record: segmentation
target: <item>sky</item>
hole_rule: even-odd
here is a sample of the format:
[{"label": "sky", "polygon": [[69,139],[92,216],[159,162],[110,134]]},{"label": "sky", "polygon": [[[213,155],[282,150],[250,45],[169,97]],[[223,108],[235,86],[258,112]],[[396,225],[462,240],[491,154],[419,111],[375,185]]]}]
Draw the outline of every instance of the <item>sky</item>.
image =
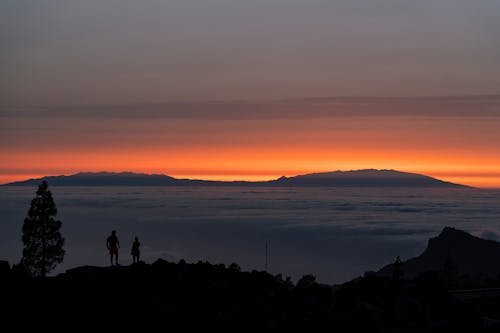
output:
[{"label": "sky", "polygon": [[493,0],[351,0],[347,1],[317,0],[212,0],[14,1],[0,1],[0,183],[46,175],[69,174],[81,171],[130,171],[207,179],[267,179],[311,172],[368,168],[382,168],[423,173],[443,179],[481,187],[500,187],[500,156],[498,152],[500,118],[500,2]]}]

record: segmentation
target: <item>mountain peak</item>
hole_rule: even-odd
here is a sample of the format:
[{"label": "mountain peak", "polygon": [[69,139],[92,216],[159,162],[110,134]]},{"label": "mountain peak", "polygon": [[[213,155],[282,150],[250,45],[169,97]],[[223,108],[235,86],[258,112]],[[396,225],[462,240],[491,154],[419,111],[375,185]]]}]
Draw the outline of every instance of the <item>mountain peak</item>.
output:
[{"label": "mountain peak", "polygon": [[445,254],[462,253],[463,249],[467,249],[472,253],[476,245],[481,244],[484,242],[491,242],[472,235],[462,230],[457,229],[450,227],[445,227],[438,236],[430,239],[429,240],[427,248],[424,253],[425,254],[427,252],[433,255],[437,255],[442,256]]},{"label": "mountain peak", "polygon": [[459,239],[465,240],[474,239],[472,238],[480,239],[462,230],[446,226],[448,227],[444,227],[440,234],[435,238],[433,239],[436,239],[440,241],[451,240],[449,239],[461,240]]},{"label": "mountain peak", "polygon": [[390,169],[361,169],[362,170],[339,171],[314,173],[285,178],[280,178],[274,181],[277,185],[298,186],[319,186],[342,187],[429,187],[466,188],[467,186],[444,181],[424,175],[399,171]]},{"label": "mountain peak", "polygon": [[[446,261],[450,258],[457,264],[460,274],[467,274],[472,277],[481,275],[486,276],[497,276],[500,272],[500,266],[498,266],[497,261],[500,256],[500,243],[492,240],[485,240],[470,234],[464,231],[450,227],[445,227],[438,236],[429,239],[427,247],[421,255],[415,258],[410,259],[403,263],[406,278],[411,278],[415,277],[419,274],[429,271],[440,271],[443,267]],[[391,274],[393,265],[388,265],[378,272],[383,275]]]}]

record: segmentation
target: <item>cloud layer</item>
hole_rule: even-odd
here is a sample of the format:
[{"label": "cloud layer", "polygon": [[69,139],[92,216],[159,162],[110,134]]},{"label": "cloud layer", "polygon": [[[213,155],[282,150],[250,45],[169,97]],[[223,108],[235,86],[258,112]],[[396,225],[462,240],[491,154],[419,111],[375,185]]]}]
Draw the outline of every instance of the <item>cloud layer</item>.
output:
[{"label": "cloud layer", "polygon": [[[340,282],[392,262],[398,254],[405,259],[419,254],[425,247],[428,238],[436,236],[444,226],[452,226],[489,239],[497,239],[500,233],[498,200],[500,192],[491,190],[441,190],[434,192],[415,190],[394,190],[382,193],[375,189],[282,189],[268,190],[241,188],[70,188],[52,188],[59,211],[68,252],[63,268],[87,264],[105,265],[109,262],[104,242],[110,230],[117,229],[122,246],[121,255],[122,263],[128,263],[133,237],[138,235],[144,247],[143,258],[149,262],[161,257],[175,261],[183,258],[190,261],[206,260],[225,263],[238,262],[245,269],[263,269],[265,241],[269,242],[271,271],[296,277],[313,272],[324,282]],[[9,261],[17,261],[21,252],[21,225],[33,194],[33,188],[0,188],[0,202],[5,218],[0,228],[0,250]]]}]

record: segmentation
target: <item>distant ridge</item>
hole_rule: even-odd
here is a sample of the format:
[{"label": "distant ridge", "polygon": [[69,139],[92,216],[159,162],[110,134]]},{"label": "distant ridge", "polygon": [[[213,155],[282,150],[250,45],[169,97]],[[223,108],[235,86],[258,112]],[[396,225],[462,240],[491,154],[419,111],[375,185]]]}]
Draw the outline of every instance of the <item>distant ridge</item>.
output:
[{"label": "distant ridge", "polygon": [[275,184],[295,186],[322,186],[345,187],[460,187],[465,188],[469,186],[444,181],[424,175],[391,170],[363,169],[364,170],[340,171],[317,173],[296,176],[288,178],[282,177],[275,181]]},{"label": "distant ridge", "polygon": [[281,177],[275,180],[254,182],[244,181],[220,181],[180,179],[161,174],[147,174],[127,172],[83,172],[71,175],[50,176],[5,184],[9,186],[34,186],[45,180],[52,186],[275,186],[298,187],[421,187],[444,188],[471,188],[468,186],[444,181],[423,175],[390,170],[363,169],[365,170],[341,171],[308,174],[291,177]]}]

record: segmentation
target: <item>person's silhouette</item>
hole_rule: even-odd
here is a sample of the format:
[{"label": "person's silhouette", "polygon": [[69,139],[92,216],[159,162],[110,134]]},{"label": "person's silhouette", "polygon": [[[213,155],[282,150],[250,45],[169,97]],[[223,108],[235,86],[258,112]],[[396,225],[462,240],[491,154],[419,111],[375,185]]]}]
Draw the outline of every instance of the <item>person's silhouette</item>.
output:
[{"label": "person's silhouette", "polygon": [[140,243],[137,236],[136,236],[132,246],[131,254],[133,258],[133,262],[134,264],[139,262],[140,254]]},{"label": "person's silhouette", "polygon": [[402,278],[404,273],[403,270],[403,264],[400,258],[400,256],[397,256],[393,266],[393,280],[397,281],[401,279]]},{"label": "person's silhouette", "polygon": [[120,246],[118,239],[116,235],[116,231],[114,230],[113,230],[110,236],[107,238],[106,245],[108,249],[110,254],[110,258],[111,266],[113,266],[113,256],[115,256],[115,264],[118,265],[118,250]]}]

